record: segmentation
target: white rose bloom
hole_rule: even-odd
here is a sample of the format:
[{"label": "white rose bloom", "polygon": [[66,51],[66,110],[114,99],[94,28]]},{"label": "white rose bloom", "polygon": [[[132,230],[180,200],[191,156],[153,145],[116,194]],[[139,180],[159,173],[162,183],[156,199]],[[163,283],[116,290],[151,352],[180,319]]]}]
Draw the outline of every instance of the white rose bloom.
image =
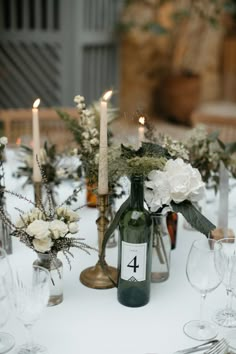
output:
[{"label": "white rose bloom", "polygon": [[71,222],[70,224],[69,222],[68,229],[69,227],[69,232],[72,234],[74,234],[78,232],[79,228],[77,222]]},{"label": "white rose bloom", "polygon": [[68,227],[63,221],[59,220],[54,220],[50,222],[49,229],[51,231],[52,237],[53,239],[57,239],[61,237],[64,237],[68,232]]},{"label": "white rose bloom", "polygon": [[0,138],[0,144],[2,145],[6,145],[8,142],[8,138],[3,136],[3,137]]},{"label": "white rose bloom", "polygon": [[59,217],[64,217],[65,214],[67,209],[67,208],[63,206],[61,207],[56,208],[56,213],[58,216]]},{"label": "white rose bloom", "polygon": [[53,246],[53,242],[52,242],[51,238],[47,237],[46,238],[38,239],[34,239],[33,241],[33,245],[36,251],[44,253],[48,251],[50,251],[51,247]]},{"label": "white rose bloom", "polygon": [[90,144],[94,146],[99,145],[99,140],[96,138],[94,138],[90,140]]},{"label": "white rose bloom", "polygon": [[67,213],[67,217],[68,217],[70,222],[78,221],[80,219],[79,214],[79,213],[74,211],[70,209],[68,209]]},{"label": "white rose bloom", "polygon": [[50,235],[49,226],[49,222],[41,220],[34,220],[31,224],[30,223],[26,229],[26,231],[29,235],[34,237],[38,239],[42,239],[47,237]]}]

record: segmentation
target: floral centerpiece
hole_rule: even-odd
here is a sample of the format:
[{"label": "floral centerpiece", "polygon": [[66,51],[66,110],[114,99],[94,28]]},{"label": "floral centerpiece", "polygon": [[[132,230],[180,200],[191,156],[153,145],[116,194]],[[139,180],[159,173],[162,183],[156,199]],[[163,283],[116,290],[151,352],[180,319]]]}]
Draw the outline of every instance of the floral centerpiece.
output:
[{"label": "floral centerpiece", "polygon": [[[76,104],[79,117],[72,117],[65,112],[57,111],[58,115],[62,119],[73,134],[74,138],[78,145],[77,152],[82,164],[82,169],[78,170],[80,177],[84,175],[88,184],[96,186],[98,181],[99,146],[100,126],[100,113],[99,102],[95,102],[87,108],[84,96],[78,95],[73,99]],[[124,193],[122,187],[117,178],[109,170],[109,192],[112,197],[121,197]],[[109,103],[107,112],[108,116],[108,128],[110,123],[117,117],[117,109],[115,108]],[[110,129],[108,129],[108,147],[111,149],[112,143],[112,133]]]},{"label": "floral centerpiece", "polygon": [[[0,140],[0,206],[6,215],[7,215],[6,202],[5,197],[3,192],[5,188],[5,180],[4,175],[5,177],[4,169],[5,153],[5,149],[8,142],[8,141],[7,137],[1,137]],[[9,228],[6,224],[1,221],[0,222],[0,247],[4,248],[7,253],[10,254],[12,253],[12,241]]]},{"label": "floral centerpiece", "polygon": [[0,217],[3,221],[11,230],[11,235],[16,237],[29,248],[35,251],[37,255],[37,259],[33,264],[46,268],[50,273],[51,280],[50,289],[50,293],[48,305],[51,306],[57,305],[63,301],[63,262],[57,257],[60,251],[65,257],[71,269],[70,257],[73,257],[72,248],[76,248],[84,251],[89,254],[89,250],[96,250],[82,241],[84,240],[75,236],[79,230],[78,225],[79,217],[79,213],[64,205],[53,207],[50,193],[48,195],[49,201],[49,207],[47,210],[42,203],[36,205],[25,197],[5,190],[5,193],[9,193],[18,197],[30,203],[33,207],[30,211],[26,212],[20,211],[19,220],[15,223],[12,222],[2,208],[0,208]]},{"label": "floral centerpiece", "polygon": [[[130,176],[134,174],[143,174],[145,178],[145,200],[150,213],[155,212],[161,213],[167,208],[182,214],[192,227],[208,237],[210,233],[215,227],[193,204],[203,197],[205,184],[202,179],[200,172],[181,157],[187,153],[183,149],[178,150],[173,147],[169,149],[158,144],[148,143],[142,143],[142,147],[137,150],[121,145],[120,150],[115,152],[115,158],[110,164],[110,168],[113,172],[113,174]],[[103,245],[103,252],[105,249],[105,245],[111,234],[118,225],[120,216],[129,202],[129,197],[121,206],[116,215],[113,222],[109,227],[105,235]]]},{"label": "floral centerpiece", "polygon": [[[77,170],[79,169],[81,164],[79,160],[74,155],[73,151],[69,153],[59,154],[57,152],[57,148],[55,144],[50,145],[45,141],[43,148],[40,149],[39,159],[39,163],[42,169],[47,181],[47,185],[51,195],[52,200],[54,205],[56,205],[56,192],[55,187],[59,186],[64,180],[69,179],[78,179],[78,174]],[[33,152],[32,148],[24,145],[23,144],[18,152],[19,160],[21,164],[18,168],[12,175],[17,178],[26,177],[23,187],[29,184],[33,183],[32,177],[33,169]]]},{"label": "floral centerpiece", "polygon": [[208,133],[206,128],[204,125],[200,125],[188,132],[188,133],[183,143],[189,155],[189,160],[193,166],[197,168],[200,172],[203,180],[207,185],[214,187],[217,191],[219,184],[219,179],[220,163],[222,162],[232,177],[236,178],[236,157],[234,153],[236,152],[236,142],[226,143],[228,144],[222,142],[219,137],[219,131],[215,131],[211,133]]}]

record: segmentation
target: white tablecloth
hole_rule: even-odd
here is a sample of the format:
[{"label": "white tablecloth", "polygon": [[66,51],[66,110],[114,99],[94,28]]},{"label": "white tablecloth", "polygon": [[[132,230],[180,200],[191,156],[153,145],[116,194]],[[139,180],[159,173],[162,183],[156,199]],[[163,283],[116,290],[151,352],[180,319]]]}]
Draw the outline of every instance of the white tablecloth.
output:
[{"label": "white tablecloth", "polygon": [[[64,301],[59,305],[52,307],[47,307],[34,328],[35,339],[47,347],[50,354],[145,354],[150,353],[169,354],[179,349],[200,343],[187,337],[183,332],[183,325],[188,321],[199,318],[200,296],[188,283],[185,273],[186,258],[190,247],[193,240],[204,236],[197,232],[183,228],[183,218],[179,215],[177,245],[171,256],[171,270],[169,279],[162,283],[151,283],[151,300],[146,306],[139,308],[129,308],[121,305],[117,300],[117,292],[115,288],[107,290],[98,290],[87,288],[79,282],[79,275],[83,269],[96,263],[98,255],[93,251],[90,256],[79,250],[72,250],[75,257],[71,260],[72,270],[70,271],[65,259],[61,257],[64,264]],[[86,242],[93,246],[97,247],[97,233],[95,221],[97,217],[97,210],[85,207],[81,209],[80,231],[79,236],[84,237]],[[32,198],[32,187],[28,186],[23,192],[21,188],[23,181],[11,177],[16,168],[17,164],[13,151],[7,149],[6,176],[6,187],[11,190],[18,191]],[[216,290],[207,296],[205,318],[210,320],[216,310],[226,305],[226,293],[224,288],[221,284]],[[10,262],[31,265],[36,258],[36,254],[14,238],[13,247],[13,253],[10,257]],[[25,342],[26,334],[23,326],[12,313],[11,317],[4,329],[14,335],[17,345]],[[15,197],[7,196],[7,208],[14,219],[18,213],[13,207],[19,207],[19,201]],[[107,249],[106,257],[107,263],[116,267],[117,257],[117,248]],[[207,216],[211,215],[211,220],[216,223],[217,217],[217,203],[207,205],[205,212]],[[234,221],[236,212],[232,206],[232,196],[230,196],[230,227],[236,226]],[[61,193],[66,190],[73,189],[72,185],[65,184],[61,186]],[[219,337],[225,334],[226,329],[219,328]],[[84,193],[80,197],[80,204],[84,204]]]}]

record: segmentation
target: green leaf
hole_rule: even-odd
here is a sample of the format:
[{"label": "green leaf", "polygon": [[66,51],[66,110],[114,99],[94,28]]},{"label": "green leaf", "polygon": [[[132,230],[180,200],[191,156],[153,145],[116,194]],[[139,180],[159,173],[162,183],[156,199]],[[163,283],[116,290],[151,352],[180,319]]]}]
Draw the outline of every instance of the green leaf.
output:
[{"label": "green leaf", "polygon": [[171,204],[172,207],[175,212],[180,212],[184,217],[189,224],[198,231],[202,233],[206,236],[208,237],[210,232],[217,227],[209,221],[206,217],[202,215],[200,211],[196,208],[193,205],[190,201],[184,201],[180,203],[176,203],[172,201]]},{"label": "green leaf", "polygon": [[219,131],[217,130],[218,131],[214,131],[210,133],[209,132],[208,138],[211,142],[216,141],[218,139],[219,135]]},{"label": "green leaf", "polygon": [[156,156],[160,157],[163,156],[169,158],[171,158],[170,153],[169,155],[168,150],[161,146],[162,145],[152,143],[144,142],[142,142],[142,151],[143,155]]},{"label": "green leaf", "polygon": [[154,22],[149,22],[151,23],[148,23],[143,26],[143,30],[153,32],[155,34],[160,35],[167,34],[168,32],[168,30],[164,27],[159,24]]},{"label": "green leaf", "polygon": [[128,197],[125,202],[121,205],[118,211],[117,211],[113,220],[105,232],[102,244],[102,248],[101,252],[100,259],[103,259],[105,254],[106,245],[111,235],[113,234],[119,223],[120,218],[122,214],[127,207],[130,203],[130,198]]},{"label": "green leaf", "polygon": [[236,142],[232,142],[225,145],[225,152],[228,154],[232,154],[236,152]]}]

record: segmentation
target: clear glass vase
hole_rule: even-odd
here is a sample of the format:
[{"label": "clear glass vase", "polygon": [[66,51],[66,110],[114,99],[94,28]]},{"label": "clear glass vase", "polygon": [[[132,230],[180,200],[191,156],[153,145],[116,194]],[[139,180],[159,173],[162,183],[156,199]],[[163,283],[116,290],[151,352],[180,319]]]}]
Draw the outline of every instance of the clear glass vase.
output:
[{"label": "clear glass vase", "polygon": [[151,213],[152,221],[152,235],[153,235],[152,254],[151,280],[151,282],[161,282],[167,280],[169,276],[170,268],[171,243],[171,238],[167,226],[166,216],[158,213]]},{"label": "clear glass vase", "polygon": [[[5,250],[7,254],[12,254],[12,241],[11,230],[9,226],[1,219],[0,220],[0,247],[1,247]],[[10,217],[7,212],[4,206],[3,205],[4,213],[10,220]]]},{"label": "clear glass vase", "polygon": [[[107,217],[109,221],[108,227],[110,225],[113,220],[115,216],[115,208],[114,197],[113,199],[110,195],[109,198],[109,203],[107,211]],[[117,246],[116,235],[116,231],[114,231],[114,232],[110,237],[107,243],[106,247],[108,248],[112,248]]]},{"label": "clear glass vase", "polygon": [[50,279],[51,277],[50,286],[50,294],[48,304],[48,306],[52,306],[60,304],[63,300],[63,264],[61,260],[56,257],[52,258],[49,254],[37,253],[38,259],[34,261],[34,265],[40,266],[46,268],[50,273]]}]

